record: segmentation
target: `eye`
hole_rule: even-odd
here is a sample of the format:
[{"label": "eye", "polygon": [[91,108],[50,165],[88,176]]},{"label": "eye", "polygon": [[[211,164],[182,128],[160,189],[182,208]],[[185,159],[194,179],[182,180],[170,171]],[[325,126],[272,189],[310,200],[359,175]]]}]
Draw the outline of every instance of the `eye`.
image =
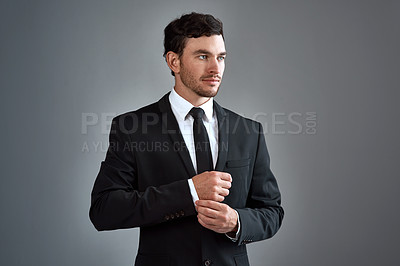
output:
[{"label": "eye", "polygon": [[200,55],[199,58],[203,60],[207,59],[207,56],[205,55]]},{"label": "eye", "polygon": [[225,56],[220,56],[219,55],[218,60],[223,61],[225,58]]}]

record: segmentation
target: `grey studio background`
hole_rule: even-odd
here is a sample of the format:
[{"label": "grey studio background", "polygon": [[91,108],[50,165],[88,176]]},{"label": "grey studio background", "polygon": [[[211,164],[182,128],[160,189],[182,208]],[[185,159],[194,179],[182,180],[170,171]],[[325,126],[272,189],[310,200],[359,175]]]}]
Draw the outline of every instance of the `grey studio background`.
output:
[{"label": "grey studio background", "polygon": [[1,166],[0,205],[0,265],[132,265],[136,254],[139,229],[97,232],[89,221],[90,192],[108,144],[109,123],[114,115],[136,109],[157,100],[173,87],[173,79],[162,57],[163,28],[173,19],[189,11],[210,12],[223,21],[228,54],[223,84],[216,100],[222,105],[263,123],[271,158],[272,168],[279,182],[286,214],[282,228],[273,239],[247,245],[251,265],[274,266],[367,265],[400,265],[399,248],[400,231],[399,196],[399,110],[396,104],[399,100],[399,49],[400,1],[160,1],[1,1],[0,6]]}]

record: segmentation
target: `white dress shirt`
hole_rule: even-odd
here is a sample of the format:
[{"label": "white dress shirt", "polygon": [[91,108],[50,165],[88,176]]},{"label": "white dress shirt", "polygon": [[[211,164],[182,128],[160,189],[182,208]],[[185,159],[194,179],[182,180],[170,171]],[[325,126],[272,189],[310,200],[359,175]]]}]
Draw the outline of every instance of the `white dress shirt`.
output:
[{"label": "white dress shirt", "polygon": [[[183,98],[173,89],[172,90],[169,96],[172,111],[175,116],[179,126],[179,128],[189,152],[194,168],[197,174],[197,167],[196,156],[194,146],[193,124],[194,120],[192,116],[189,113],[194,106],[189,102]],[[203,109],[206,115],[203,118],[203,122],[207,132],[209,138],[212,158],[213,163],[213,167],[215,168],[218,155],[218,124],[216,116],[213,109],[213,98],[211,98],[208,101],[200,106],[199,107]]]},{"label": "white dress shirt", "polygon": [[[172,111],[178,123],[180,131],[182,135],[189,152],[192,163],[197,174],[197,168],[196,155],[194,147],[193,123],[194,119],[189,113],[194,106],[189,102],[178,94],[174,89],[172,89],[169,98]],[[199,107],[204,110],[205,114],[203,118],[203,122],[208,134],[214,170],[215,168],[218,156],[218,121],[213,108],[213,98],[211,98]],[[199,199],[192,179],[188,179],[188,182],[193,201],[194,202]],[[238,216],[238,230],[235,238],[232,238],[227,235],[231,240],[236,241],[240,230],[239,216],[236,210],[235,211]]]}]

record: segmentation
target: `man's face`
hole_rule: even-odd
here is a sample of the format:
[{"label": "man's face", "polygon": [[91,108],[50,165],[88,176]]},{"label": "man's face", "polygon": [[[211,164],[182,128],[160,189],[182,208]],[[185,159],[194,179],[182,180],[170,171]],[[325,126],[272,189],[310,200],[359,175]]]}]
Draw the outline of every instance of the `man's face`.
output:
[{"label": "man's face", "polygon": [[179,77],[184,88],[196,94],[201,97],[213,97],[217,94],[222,78],[225,66],[225,59],[226,53],[224,41],[221,35],[213,35],[209,37],[205,36],[197,38],[188,38],[182,55],[180,58],[180,68]]}]

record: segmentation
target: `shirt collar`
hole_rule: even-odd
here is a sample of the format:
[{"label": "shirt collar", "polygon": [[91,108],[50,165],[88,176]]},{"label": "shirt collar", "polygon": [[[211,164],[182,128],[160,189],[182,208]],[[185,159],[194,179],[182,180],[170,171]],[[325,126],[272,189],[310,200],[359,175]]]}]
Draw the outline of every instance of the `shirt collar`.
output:
[{"label": "shirt collar", "polygon": [[[181,120],[185,120],[186,119],[189,112],[194,106],[189,102],[178,94],[175,90],[174,87],[171,91],[169,98],[171,106],[177,111],[177,118]],[[205,113],[205,120],[210,122],[213,116],[213,98],[210,98],[209,100],[200,106],[199,107],[203,109]]]}]

